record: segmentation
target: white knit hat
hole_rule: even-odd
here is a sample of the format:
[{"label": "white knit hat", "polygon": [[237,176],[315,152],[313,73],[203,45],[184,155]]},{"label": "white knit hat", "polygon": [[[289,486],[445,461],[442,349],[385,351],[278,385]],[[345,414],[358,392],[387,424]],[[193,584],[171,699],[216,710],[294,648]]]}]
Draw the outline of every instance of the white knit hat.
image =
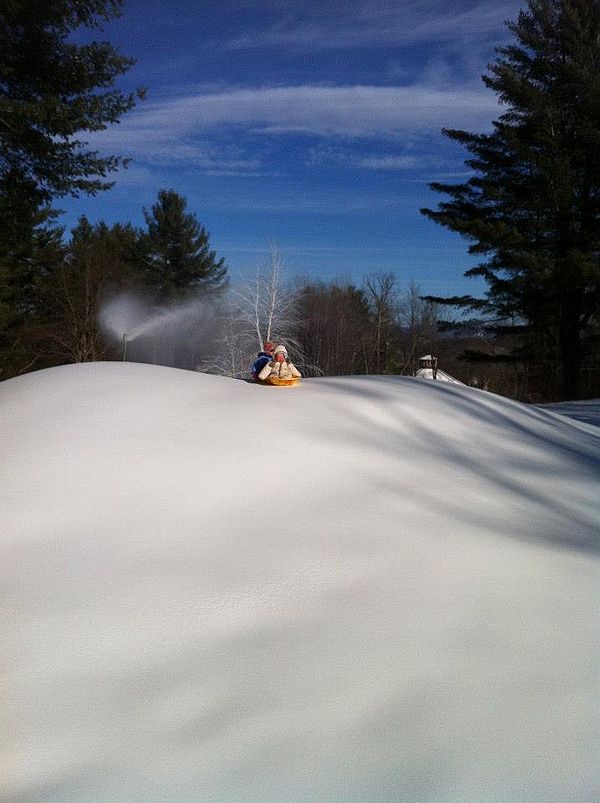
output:
[{"label": "white knit hat", "polygon": [[273,354],[275,355],[279,353],[283,353],[287,359],[288,354],[287,350],[285,346],[281,344],[279,344],[274,350]]}]

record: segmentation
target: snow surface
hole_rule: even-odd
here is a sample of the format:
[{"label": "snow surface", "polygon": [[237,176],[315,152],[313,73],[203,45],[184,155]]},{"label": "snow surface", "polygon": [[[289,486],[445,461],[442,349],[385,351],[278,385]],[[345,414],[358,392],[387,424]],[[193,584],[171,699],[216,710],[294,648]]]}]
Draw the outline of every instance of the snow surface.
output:
[{"label": "snow surface", "polygon": [[422,368],[417,371],[416,376],[419,378],[444,382],[459,385],[465,385],[461,381],[450,375],[440,369],[436,369],[436,376],[434,377],[433,369],[429,368]]},{"label": "snow surface", "polygon": [[584,400],[585,401],[555,403],[551,404],[538,405],[539,409],[543,409],[556,412],[561,415],[565,415],[574,419],[600,427],[600,400]]},{"label": "snow surface", "polygon": [[490,803],[587,803],[600,798],[598,556],[600,429],[584,423],[465,387],[408,378],[359,377],[304,380],[296,389],[278,389],[168,368],[124,363],[97,363],[39,371],[0,384],[3,465],[1,550],[3,690],[0,798],[9,803],[309,803]]}]

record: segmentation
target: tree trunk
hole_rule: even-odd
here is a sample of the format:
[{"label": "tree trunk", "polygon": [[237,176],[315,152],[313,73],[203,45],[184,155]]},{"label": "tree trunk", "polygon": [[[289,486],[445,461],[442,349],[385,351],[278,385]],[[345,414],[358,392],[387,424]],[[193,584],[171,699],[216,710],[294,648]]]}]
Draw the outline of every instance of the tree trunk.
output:
[{"label": "tree trunk", "polygon": [[559,327],[559,338],[560,360],[562,379],[562,390],[563,400],[574,400],[580,397],[580,381],[583,358],[580,331],[580,325],[579,306],[576,299],[566,297],[563,301],[561,309]]}]

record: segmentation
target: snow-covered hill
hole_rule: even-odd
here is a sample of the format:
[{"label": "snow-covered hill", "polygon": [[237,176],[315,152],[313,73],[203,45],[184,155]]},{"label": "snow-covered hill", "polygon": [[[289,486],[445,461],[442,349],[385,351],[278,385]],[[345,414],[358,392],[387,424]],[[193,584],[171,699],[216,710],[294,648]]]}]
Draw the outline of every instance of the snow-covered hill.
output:
[{"label": "snow-covered hill", "polygon": [[465,387],[405,378],[336,378],[307,380],[294,389],[272,389],[223,378],[146,365],[101,363],[50,369],[11,380],[0,385],[2,433],[2,669],[4,677],[0,797],[13,803],[370,803],[406,801],[410,803],[588,803],[599,796],[598,557],[600,429]]}]

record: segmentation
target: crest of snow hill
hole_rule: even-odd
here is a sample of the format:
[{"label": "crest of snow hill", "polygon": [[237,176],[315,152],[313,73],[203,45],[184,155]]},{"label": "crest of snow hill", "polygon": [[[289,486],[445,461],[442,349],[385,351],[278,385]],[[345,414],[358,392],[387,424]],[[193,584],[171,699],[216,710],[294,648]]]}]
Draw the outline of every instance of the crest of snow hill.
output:
[{"label": "crest of snow hill", "polygon": [[142,364],[100,363],[47,369],[4,382],[0,398],[5,475],[2,482],[5,667],[9,725],[2,788],[6,800],[151,803],[196,800],[262,803],[280,801],[589,801],[600,780],[592,746],[597,743],[597,631],[599,430],[563,416],[458,385],[399,377],[307,379],[292,391],[281,391],[226,378]]}]

